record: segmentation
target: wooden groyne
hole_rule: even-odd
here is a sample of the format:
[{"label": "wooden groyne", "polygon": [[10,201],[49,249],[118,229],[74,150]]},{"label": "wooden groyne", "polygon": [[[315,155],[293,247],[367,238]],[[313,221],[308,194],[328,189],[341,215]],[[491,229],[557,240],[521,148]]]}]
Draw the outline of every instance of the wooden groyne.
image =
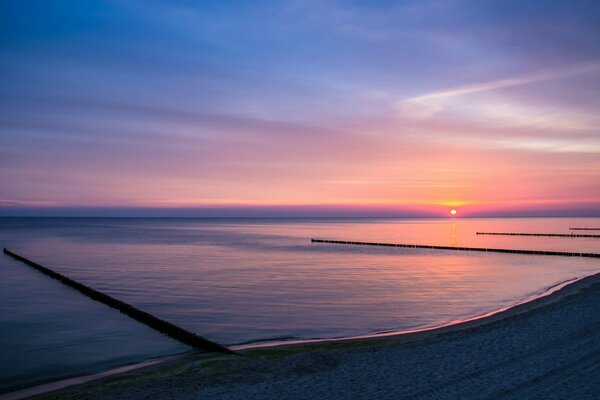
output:
[{"label": "wooden groyne", "polygon": [[124,302],[104,293],[100,292],[37,263],[8,250],[4,248],[4,253],[13,258],[24,263],[45,274],[79,291],[83,294],[93,299],[118,310],[124,314],[176,340],[200,350],[220,352],[232,354],[238,354],[218,343],[209,340],[167,321],[161,319],[139,309],[130,304]]},{"label": "wooden groyne", "polygon": [[600,228],[596,228],[580,227],[570,227],[569,230],[581,230],[585,231],[589,230],[592,231],[596,230],[600,230]]},{"label": "wooden groyne", "polygon": [[594,234],[567,234],[545,233],[524,233],[502,232],[476,232],[477,235],[489,235],[512,236],[531,236],[554,237],[575,237],[596,238],[600,238],[600,235]]},{"label": "wooden groyne", "polygon": [[388,243],[368,242],[346,241],[336,240],[316,239],[312,238],[310,242],[317,243],[346,244],[351,245],[379,246],[390,247],[410,248],[447,250],[458,251],[469,251],[492,252],[522,254],[539,255],[561,256],[574,257],[583,257],[600,258],[600,253],[574,252],[564,252],[554,251],[532,250],[508,249],[470,247],[450,246],[424,245],[412,244],[398,244]]}]

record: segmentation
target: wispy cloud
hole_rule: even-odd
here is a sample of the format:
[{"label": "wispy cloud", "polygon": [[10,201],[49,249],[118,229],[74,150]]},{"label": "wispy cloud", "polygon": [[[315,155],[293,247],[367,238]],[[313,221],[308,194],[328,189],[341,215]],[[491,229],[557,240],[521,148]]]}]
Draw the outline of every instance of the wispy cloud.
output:
[{"label": "wispy cloud", "polygon": [[395,102],[394,107],[401,116],[413,119],[426,119],[436,114],[444,109],[447,102],[454,98],[461,97],[472,94],[519,86],[569,77],[586,73],[600,71],[600,61],[594,61],[562,68],[551,69],[509,78],[474,84],[456,87],[444,90],[437,91],[418,96]]},{"label": "wispy cloud", "polygon": [[519,86],[544,81],[557,79],[577,75],[584,73],[600,70],[600,60],[559,69],[555,69],[528,74],[516,77],[469,85],[458,87],[414,97],[409,100],[418,102],[439,99],[462,96],[474,93],[495,90],[508,87]]}]

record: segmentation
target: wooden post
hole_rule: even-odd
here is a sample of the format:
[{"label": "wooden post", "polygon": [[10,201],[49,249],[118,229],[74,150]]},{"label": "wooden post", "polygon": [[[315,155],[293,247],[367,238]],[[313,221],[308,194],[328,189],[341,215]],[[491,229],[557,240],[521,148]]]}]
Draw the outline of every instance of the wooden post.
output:
[{"label": "wooden post", "polygon": [[600,254],[596,253],[574,252],[547,251],[541,250],[502,249],[498,248],[461,247],[449,246],[428,245],[408,244],[396,244],[372,242],[351,242],[336,240],[315,239],[311,238],[312,243],[350,244],[373,246],[389,246],[405,248],[412,248],[433,249],[459,251],[474,251],[489,252],[512,253],[518,254],[541,255],[577,257],[581,257],[600,258]]},{"label": "wooden post", "polygon": [[600,238],[600,235],[590,234],[567,234],[545,233],[523,233],[501,232],[476,232],[477,235],[492,235],[515,236],[532,236],[555,237],[574,237],[595,238]]},{"label": "wooden post", "polygon": [[118,310],[124,314],[176,340],[200,350],[221,352],[232,354],[238,354],[218,343],[209,340],[196,334],[141,310],[131,305],[104,293],[100,292],[39,264],[26,258],[12,252],[4,247],[4,253],[65,284],[79,291],[83,294],[93,299]]}]

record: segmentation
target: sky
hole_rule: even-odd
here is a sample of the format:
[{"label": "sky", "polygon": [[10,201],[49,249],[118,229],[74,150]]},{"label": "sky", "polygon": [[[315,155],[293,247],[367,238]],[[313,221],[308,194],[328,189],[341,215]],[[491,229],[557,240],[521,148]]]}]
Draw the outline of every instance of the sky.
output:
[{"label": "sky", "polygon": [[461,216],[508,215],[600,215],[600,1],[427,0],[413,1],[191,1],[129,0],[115,1],[5,0],[0,3],[0,215],[239,216],[441,216],[456,208]]}]

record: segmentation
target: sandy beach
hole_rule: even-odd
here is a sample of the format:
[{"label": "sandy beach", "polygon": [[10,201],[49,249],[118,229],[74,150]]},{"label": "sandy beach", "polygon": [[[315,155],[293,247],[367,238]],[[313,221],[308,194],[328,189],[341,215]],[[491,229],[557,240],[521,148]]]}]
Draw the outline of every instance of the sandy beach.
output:
[{"label": "sandy beach", "polygon": [[554,293],[485,318],[424,332],[377,339],[248,350],[240,356],[193,356],[108,378],[39,397],[46,399],[280,399],[370,399],[374,398],[407,399],[505,398],[584,399],[598,398],[600,383],[597,378],[600,367],[600,274],[573,283]]}]

